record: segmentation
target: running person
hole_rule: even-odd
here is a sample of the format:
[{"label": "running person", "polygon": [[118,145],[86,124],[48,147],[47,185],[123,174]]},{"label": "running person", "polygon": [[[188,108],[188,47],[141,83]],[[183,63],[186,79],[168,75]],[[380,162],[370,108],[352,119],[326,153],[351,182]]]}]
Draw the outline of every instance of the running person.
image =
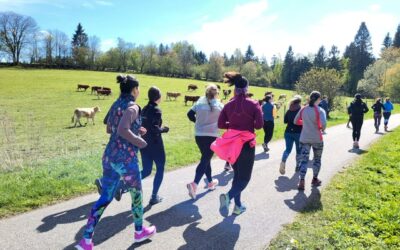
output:
[{"label": "running person", "polygon": [[381,98],[377,98],[376,101],[371,108],[373,109],[374,113],[374,124],[376,131],[377,134],[379,131],[380,126],[382,117],[382,113],[384,109],[384,107],[382,103]]},{"label": "running person", "polygon": [[384,118],[384,126],[385,132],[388,132],[388,125],[391,114],[391,113],[394,108],[393,104],[391,102],[389,97],[387,97],[384,104],[384,110],[383,114]]},{"label": "running person", "polygon": [[140,148],[144,148],[147,144],[139,135],[145,133],[145,129],[141,128],[140,107],[136,104],[136,100],[139,95],[139,82],[134,78],[130,76],[118,76],[116,81],[120,84],[121,94],[118,99],[114,102],[110,109],[107,124],[107,132],[111,134],[109,142],[106,147],[102,160],[103,167],[102,186],[101,196],[91,209],[83,235],[83,238],[75,248],[82,250],[89,250],[93,249],[92,239],[95,228],[99,221],[104,211],[111,202],[113,198],[121,176],[126,184],[132,199],[132,208],[133,222],[135,226],[134,241],[139,242],[143,241],[153,236],[156,232],[155,226],[143,227],[142,187],[137,154]]},{"label": "running person", "polygon": [[301,156],[300,141],[300,137],[302,126],[294,124],[294,119],[301,108],[301,96],[296,96],[289,102],[289,109],[286,113],[284,117],[284,123],[287,124],[284,136],[286,145],[286,148],[283,154],[282,159],[280,166],[279,172],[283,175],[285,174],[286,161],[292,150],[294,143],[296,147],[296,165],[295,172],[299,171]]},{"label": "running person", "polygon": [[193,107],[189,111],[187,114],[189,120],[195,123],[195,137],[196,143],[201,153],[201,159],[196,169],[196,173],[193,182],[187,184],[189,195],[192,199],[196,199],[197,187],[203,175],[206,175],[208,183],[207,188],[210,190],[214,190],[218,184],[218,180],[212,178],[211,164],[211,159],[214,153],[210,148],[211,144],[215,141],[218,136],[218,121],[223,105],[217,98],[218,96],[218,89],[216,85],[210,84],[206,90],[205,96],[201,97]]},{"label": "running person", "polygon": [[353,131],[352,138],[353,136],[353,148],[358,149],[359,147],[359,142],[364,118],[364,114],[368,112],[369,110],[366,104],[363,102],[360,94],[356,94],[355,97],[354,101],[352,101],[348,108],[348,113],[350,117],[352,125]]},{"label": "running person", "polygon": [[321,165],[321,159],[324,145],[322,132],[326,127],[326,115],[324,110],[318,106],[321,99],[321,94],[317,91],[313,91],[310,95],[309,100],[309,104],[305,107],[297,114],[295,118],[294,123],[298,125],[302,124],[302,129],[300,137],[301,153],[302,156],[300,166],[300,179],[298,185],[299,190],[305,190],[305,178],[307,171],[307,167],[309,160],[309,156],[312,147],[314,156],[313,163],[313,173],[312,186],[320,186],[322,181],[318,179],[318,177]]},{"label": "running person", "polygon": [[218,121],[218,128],[227,130],[222,137],[217,139],[216,143],[212,144],[212,148],[223,160],[228,160],[233,164],[234,174],[231,190],[228,193],[220,195],[220,212],[223,216],[227,216],[229,212],[229,203],[234,198],[235,206],[233,213],[238,215],[244,212],[246,208],[241,202],[241,193],[246,187],[250,181],[255,158],[255,137],[254,130],[263,128],[263,118],[261,108],[258,102],[246,97],[249,83],[246,78],[235,72],[229,72],[225,74],[225,81],[235,86],[235,96],[224,107]]},{"label": "running person", "polygon": [[143,168],[141,175],[143,179],[151,174],[154,162],[156,166],[156,173],[154,177],[152,195],[149,204],[154,205],[161,202],[164,199],[157,194],[159,190],[163,179],[166,159],[164,145],[162,137],[162,133],[166,133],[170,130],[167,126],[162,126],[162,114],[161,110],[158,106],[161,101],[161,91],[156,87],[151,87],[148,92],[148,104],[143,108],[142,115],[143,126],[148,132],[142,137],[147,143],[147,147],[140,149]]},{"label": "running person", "polygon": [[268,144],[271,140],[273,136],[274,128],[274,105],[272,102],[273,100],[272,95],[266,95],[265,98],[265,102],[262,106],[263,116],[264,122],[263,126],[264,132],[264,143],[262,144],[264,151],[264,152],[268,152],[270,150],[268,146]]}]

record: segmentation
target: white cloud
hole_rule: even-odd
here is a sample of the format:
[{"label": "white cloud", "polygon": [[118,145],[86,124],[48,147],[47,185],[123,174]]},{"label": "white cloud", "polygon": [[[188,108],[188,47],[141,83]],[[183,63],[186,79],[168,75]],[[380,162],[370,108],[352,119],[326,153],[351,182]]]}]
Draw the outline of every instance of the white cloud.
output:
[{"label": "white cloud", "polygon": [[[250,43],[257,55],[264,55],[270,58],[273,54],[284,56],[289,46],[292,45],[294,52],[306,55],[317,52],[318,48],[323,44],[328,51],[333,44],[337,46],[342,54],[347,45],[352,41],[362,21],[365,21],[370,32],[375,55],[379,54],[381,44],[386,33],[390,31],[393,32],[400,17],[383,12],[378,4],[364,7],[367,9],[356,11],[345,11],[327,14],[317,22],[312,23],[305,27],[300,27],[296,30],[285,30],[279,29],[281,23],[287,21],[275,13],[268,12],[268,4],[267,0],[261,0],[259,1],[236,6],[231,15],[216,21],[210,21],[203,24],[199,31],[177,37],[170,37],[167,41],[187,40],[198,48],[209,54],[214,51],[232,53],[236,47],[244,51]],[[393,27],[388,26],[388,24],[393,25]]]},{"label": "white cloud", "polygon": [[65,6],[61,3],[55,3],[55,1],[49,0],[0,0],[0,11],[13,11],[17,12],[21,10],[22,9],[28,9],[29,4],[30,5],[37,4],[44,4],[59,8],[64,8]]},{"label": "white cloud", "polygon": [[113,6],[113,3],[108,1],[103,1],[97,0],[99,1],[95,1],[96,4],[106,6]]},{"label": "white cloud", "polygon": [[116,47],[117,43],[116,39],[106,39],[101,41],[101,46],[100,46],[102,51],[106,51],[113,47]]}]

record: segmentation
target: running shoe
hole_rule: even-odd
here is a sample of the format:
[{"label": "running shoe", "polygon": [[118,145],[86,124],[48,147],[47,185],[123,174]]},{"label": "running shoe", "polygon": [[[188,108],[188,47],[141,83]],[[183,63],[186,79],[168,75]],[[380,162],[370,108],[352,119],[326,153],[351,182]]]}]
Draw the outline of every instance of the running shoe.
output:
[{"label": "running shoe", "polygon": [[264,152],[268,152],[270,150],[267,144],[265,143],[262,144],[262,145]]},{"label": "running shoe", "polygon": [[163,198],[158,195],[153,195],[149,202],[150,205],[154,205],[159,203],[163,201]]},{"label": "running shoe", "polygon": [[300,180],[298,184],[298,190],[305,190],[305,180],[304,179],[300,179]]},{"label": "running shoe", "polygon": [[92,242],[89,244],[86,243],[85,239],[82,239],[79,243],[79,244],[75,246],[76,249],[81,250],[92,250],[94,246]]},{"label": "running shoe", "polygon": [[322,182],[321,180],[320,180],[316,177],[315,176],[312,180],[311,185],[315,187],[320,186]]},{"label": "running shoe", "polygon": [[196,196],[197,184],[193,182],[188,184],[187,183],[187,188],[189,192],[189,196],[193,199],[196,199]]},{"label": "running shoe", "polygon": [[232,171],[232,167],[231,166],[227,161],[224,167],[224,170],[230,172],[228,171]]},{"label": "running shoe", "polygon": [[243,206],[239,206],[241,207],[235,205],[235,207],[233,211],[233,214],[238,215],[239,215],[245,212],[246,211],[246,207],[242,205]]},{"label": "running shoe", "polygon": [[285,173],[285,165],[286,165],[284,161],[282,161],[280,165],[279,171],[281,175],[284,175]]},{"label": "running shoe", "polygon": [[149,239],[156,234],[156,228],[155,226],[151,226],[149,227],[143,227],[141,233],[135,232],[134,237],[134,241],[137,242],[142,242],[148,239]]},{"label": "running shoe", "polygon": [[207,186],[208,190],[212,191],[216,189],[216,187],[219,183],[220,182],[216,179],[213,179],[212,182],[208,183],[208,184]]},{"label": "running shoe", "polygon": [[223,217],[227,217],[229,213],[229,203],[230,203],[228,194],[221,194],[220,197],[220,206],[219,211],[220,213]]}]

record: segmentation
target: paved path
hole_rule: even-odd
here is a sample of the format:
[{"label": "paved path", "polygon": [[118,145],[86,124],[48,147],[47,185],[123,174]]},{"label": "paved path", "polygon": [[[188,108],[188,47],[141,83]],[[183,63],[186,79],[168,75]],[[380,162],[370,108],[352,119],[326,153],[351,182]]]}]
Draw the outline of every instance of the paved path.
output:
[{"label": "paved path", "polygon": [[[280,160],[285,141],[279,140],[271,144],[271,151],[269,155],[260,152],[261,148],[257,149],[256,161],[252,180],[242,196],[242,200],[247,206],[247,212],[237,217],[231,216],[224,218],[218,214],[219,203],[218,196],[229,189],[233,173],[223,173],[223,162],[217,159],[212,161],[213,173],[222,185],[216,191],[208,192],[201,188],[197,200],[190,200],[185,185],[194,178],[195,165],[166,173],[160,193],[166,200],[145,212],[145,224],[151,223],[157,225],[158,233],[152,240],[140,245],[133,244],[133,229],[130,211],[130,197],[126,194],[121,201],[111,203],[99,224],[94,239],[95,249],[208,249],[263,249],[281,229],[284,224],[292,222],[298,211],[310,200],[318,203],[320,196],[319,188],[310,189],[311,168],[308,173],[305,192],[298,192],[296,188],[298,177],[293,170],[294,154],[289,157],[286,176],[281,176],[278,172]],[[98,194],[91,194],[0,221],[0,249],[70,249],[81,237],[87,214],[93,202],[98,198]],[[325,145],[320,176],[324,185],[339,171],[359,155],[349,152],[351,144],[351,131],[342,124],[328,129],[325,138]],[[379,138],[382,134],[374,134],[373,122],[369,120],[363,124],[361,148],[366,149],[370,143]],[[151,190],[152,178],[144,180],[144,192],[146,204]],[[400,125],[400,114],[391,118],[391,127]]]}]

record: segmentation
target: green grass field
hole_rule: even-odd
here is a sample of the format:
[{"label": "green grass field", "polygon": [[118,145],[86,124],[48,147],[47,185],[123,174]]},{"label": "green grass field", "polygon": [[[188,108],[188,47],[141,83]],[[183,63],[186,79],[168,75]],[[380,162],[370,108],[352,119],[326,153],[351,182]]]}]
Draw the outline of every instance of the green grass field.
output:
[{"label": "green grass field", "polygon": [[400,249],[400,193],[399,189],[400,177],[400,164],[399,160],[400,144],[400,129],[396,129],[393,133],[384,137],[374,144],[362,158],[342,173],[335,176],[331,182],[322,192],[320,202],[311,202],[301,213],[292,224],[287,225],[271,243],[268,249]]},{"label": "green grass field", "polygon": [[[94,190],[93,180],[101,175],[101,156],[108,139],[102,120],[110,107],[119,94],[119,86],[115,83],[116,73],[60,70],[28,70],[13,68],[2,68],[0,73],[0,190],[4,195],[0,197],[0,217],[28,210],[46,204]],[[192,105],[184,106],[183,95],[203,95],[207,82],[187,79],[167,78],[143,75],[135,75],[140,82],[141,92],[138,102],[142,106],[146,104],[147,91],[150,86],[158,86],[164,94],[168,91],[183,93],[176,101],[165,101],[161,103],[164,123],[170,127],[170,132],[164,136],[167,156],[167,166],[168,170],[196,162],[199,158],[199,153],[194,141],[194,125],[187,120],[186,113]],[[85,127],[71,128],[71,119],[74,109],[78,107],[93,107],[98,105],[102,111],[95,117],[96,125],[89,124]],[[88,92],[75,92],[78,83],[111,87],[113,91],[113,96],[100,99]],[[291,91],[257,87],[250,87],[250,92],[255,94],[255,99],[261,99],[267,90],[273,91],[275,95],[286,94],[290,98],[294,95]],[[279,111],[280,119],[276,120],[274,139],[283,138],[284,126],[282,120],[284,108]],[[348,121],[345,113],[337,111],[332,114],[333,118],[329,123],[330,126]],[[191,94],[186,91],[188,83],[198,84],[199,89]],[[262,142],[263,131],[257,131],[257,141]],[[224,84],[220,83],[223,90],[229,88]],[[343,101],[349,102],[350,98]]]}]

